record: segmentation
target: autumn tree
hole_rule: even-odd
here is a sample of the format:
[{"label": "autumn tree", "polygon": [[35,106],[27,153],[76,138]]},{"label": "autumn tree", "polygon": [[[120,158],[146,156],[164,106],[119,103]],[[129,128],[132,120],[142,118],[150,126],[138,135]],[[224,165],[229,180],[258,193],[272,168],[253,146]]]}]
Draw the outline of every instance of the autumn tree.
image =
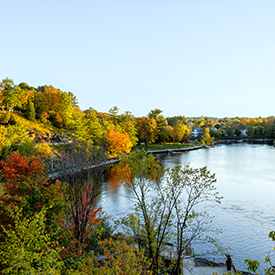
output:
[{"label": "autumn tree", "polygon": [[106,138],[108,144],[108,148],[109,156],[112,157],[117,157],[119,153],[128,153],[130,152],[133,145],[131,141],[128,133],[120,133],[123,131],[119,131],[119,127],[117,127],[113,126],[108,132]]},{"label": "autumn tree", "polygon": [[65,198],[68,203],[68,207],[66,208],[67,218],[70,222],[74,238],[80,245],[84,244],[89,233],[89,229],[92,229],[95,224],[99,222],[97,218],[97,214],[101,209],[94,210],[97,200],[101,192],[103,179],[105,171],[105,166],[106,156],[105,151],[101,148],[96,148],[93,146],[86,143],[74,143],[65,150],[63,151],[60,162],[60,169],[62,169],[60,176],[64,182],[65,193],[64,191]]},{"label": "autumn tree", "polygon": [[40,117],[45,113],[49,114],[49,118],[55,126],[60,127],[64,127],[67,125],[68,121],[71,116],[73,111],[72,100],[72,95],[55,88],[52,86],[44,86],[43,89],[40,87],[36,95],[35,102],[35,108]]},{"label": "autumn tree", "polygon": [[3,227],[7,229],[10,224],[14,224],[9,215],[9,210],[15,206],[22,209],[22,215],[26,217],[38,212],[44,207],[46,207],[46,230],[56,236],[59,234],[59,220],[64,205],[61,194],[60,182],[48,183],[47,181],[47,176],[44,171],[44,165],[38,157],[30,156],[32,157],[20,156],[19,152],[14,152],[5,160],[0,161],[0,170],[3,181],[3,193],[0,197],[0,220]]},{"label": "autumn tree", "polygon": [[179,123],[181,122],[177,119],[175,119],[174,122],[173,127],[174,141],[181,142],[184,140],[188,140],[189,136],[189,129],[186,125]]},{"label": "autumn tree", "polygon": [[157,130],[157,125],[155,119],[147,117],[139,117],[141,118],[137,118],[136,123],[137,130],[137,134],[139,142],[145,142],[146,146],[147,144],[148,146],[149,142],[154,142],[155,140],[155,134]]},{"label": "autumn tree", "polygon": [[173,127],[168,125],[169,126],[166,126],[167,137],[167,141],[170,142],[175,142],[174,135],[174,129]]},{"label": "autumn tree", "polygon": [[212,145],[213,141],[213,140],[210,135],[210,131],[208,127],[206,128],[205,128],[203,137],[202,138],[201,143],[204,144],[208,145]]},{"label": "autumn tree", "polygon": [[151,267],[154,274],[159,274],[164,269],[161,257],[167,243],[174,239],[176,248],[172,253],[175,259],[171,266],[172,270],[170,274],[177,274],[181,266],[184,255],[184,251],[196,240],[201,240],[208,241],[215,245],[217,242],[208,235],[205,227],[211,220],[206,212],[196,211],[196,206],[210,200],[220,202],[220,198],[214,185],[216,181],[215,176],[208,171],[206,167],[194,169],[189,166],[183,167],[178,166],[172,169],[167,170],[160,184],[156,184],[155,180],[159,178],[162,170],[158,164],[152,156],[140,151],[125,156],[119,165],[127,164],[131,172],[131,180],[129,184],[135,196],[136,201],[134,212],[129,214],[117,223],[121,225],[128,234],[133,236],[137,241],[140,247],[145,248],[145,254],[151,261]]},{"label": "autumn tree", "polygon": [[91,142],[94,144],[98,145],[102,143],[103,143],[103,139],[105,132],[104,128],[101,124],[97,116],[97,112],[91,108],[83,112],[77,107],[76,106],[73,110],[71,119],[70,120],[69,128],[72,132],[71,135],[77,140],[81,142]]}]

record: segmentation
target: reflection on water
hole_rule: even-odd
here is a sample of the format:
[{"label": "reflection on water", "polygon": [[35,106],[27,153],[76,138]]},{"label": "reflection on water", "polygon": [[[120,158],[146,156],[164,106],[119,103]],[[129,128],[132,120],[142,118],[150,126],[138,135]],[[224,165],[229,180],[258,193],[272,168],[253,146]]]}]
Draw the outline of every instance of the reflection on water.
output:
[{"label": "reflection on water", "polygon": [[[188,163],[195,168],[206,166],[211,172],[216,174],[217,182],[217,188],[223,199],[221,205],[213,204],[207,204],[205,208],[211,215],[215,216],[213,226],[222,229],[222,233],[219,237],[220,241],[223,246],[232,248],[233,261],[238,269],[245,270],[247,266],[243,263],[246,258],[259,260],[262,266],[264,266],[264,258],[273,248],[272,241],[267,237],[270,230],[275,230],[275,204],[274,200],[275,188],[275,171],[274,167],[275,153],[275,148],[269,145],[249,144],[216,145],[214,148],[174,154],[160,154],[155,156],[161,163],[167,167],[173,167],[176,165],[185,165]],[[131,211],[134,202],[133,195],[127,185],[116,187],[118,183],[111,175],[108,181],[108,190],[102,195],[101,202],[104,210],[113,218],[119,218]]]}]

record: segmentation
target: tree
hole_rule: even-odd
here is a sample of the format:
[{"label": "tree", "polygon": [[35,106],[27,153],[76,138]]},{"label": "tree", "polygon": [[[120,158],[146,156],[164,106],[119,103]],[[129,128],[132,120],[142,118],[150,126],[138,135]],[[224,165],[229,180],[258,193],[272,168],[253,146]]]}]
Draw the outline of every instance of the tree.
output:
[{"label": "tree", "polygon": [[183,167],[178,166],[172,169],[167,169],[160,185],[154,181],[162,174],[162,170],[151,155],[139,151],[125,156],[119,165],[127,164],[128,169],[131,171],[131,180],[129,184],[135,196],[136,202],[134,212],[129,214],[117,223],[123,226],[124,230],[131,235],[137,240],[140,247],[145,249],[145,254],[151,261],[151,267],[154,274],[158,274],[163,268],[161,257],[167,243],[172,239],[176,239],[176,250],[172,264],[172,274],[177,274],[181,265],[185,250],[196,240],[204,240],[216,244],[215,240],[207,235],[205,229],[205,222],[209,224],[210,220],[206,212],[197,212],[195,207],[199,204],[211,200],[220,202],[220,198],[214,185],[216,181],[215,176],[208,171],[206,167],[197,169],[193,169],[189,166]]},{"label": "tree", "polygon": [[155,134],[157,130],[157,125],[155,119],[146,117],[140,117],[142,118],[137,118],[137,122],[136,123],[138,140],[141,142],[142,141],[144,141],[147,146],[150,142],[154,142],[155,140]]},{"label": "tree", "polygon": [[119,120],[119,124],[122,133],[128,133],[130,139],[133,146],[135,146],[136,145],[138,140],[137,135],[136,123],[136,119],[135,118],[131,113],[126,111],[124,114],[120,115],[118,119]]},{"label": "tree", "polygon": [[203,137],[202,138],[202,144],[210,145],[214,142],[213,141],[209,133],[210,131],[208,127],[206,128],[205,128]]},{"label": "tree", "polygon": [[167,138],[167,129],[166,127],[168,124],[167,120],[165,119],[163,115],[161,115],[162,111],[163,110],[157,109],[153,110],[151,110],[148,115],[149,118],[152,118],[156,120],[157,126],[157,133],[156,137],[158,142],[165,142]]},{"label": "tree", "polygon": [[0,81],[0,92],[2,100],[2,102],[1,104],[6,110],[8,112],[13,108],[17,106],[21,107],[21,97],[23,96],[22,91],[20,87],[14,84],[13,80],[6,78],[7,79],[3,79],[1,83]]},{"label": "tree", "polygon": [[72,96],[72,95],[55,88],[52,86],[44,86],[42,90],[37,92],[35,100],[35,108],[37,112],[40,116],[45,113],[49,114],[49,118],[53,123],[57,127],[65,127],[67,124],[69,119],[72,115],[73,111],[73,105],[72,100],[76,101]]},{"label": "tree", "polygon": [[33,121],[35,120],[35,110],[33,102],[32,102],[29,98],[26,105],[26,112],[25,110],[26,114],[25,115],[28,120]]},{"label": "tree", "polygon": [[29,216],[25,216],[20,208],[14,207],[9,214],[15,223],[13,227],[11,225],[7,228],[3,227],[3,235],[5,241],[1,243],[0,258],[0,268],[3,274],[53,274],[60,275],[64,264],[59,259],[59,253],[61,250],[57,243],[52,241],[52,238],[46,228],[46,210],[44,206],[41,211]]},{"label": "tree", "polygon": [[190,132],[187,126],[186,125],[182,125],[178,119],[176,119],[175,118],[173,127],[174,131],[174,140],[178,142],[182,142],[184,140],[188,140]]},{"label": "tree", "polygon": [[74,143],[64,151],[60,160],[59,166],[62,171],[60,175],[61,179],[65,182],[64,185],[65,190],[64,191],[65,199],[68,203],[68,207],[66,209],[67,218],[70,222],[69,228],[70,226],[72,229],[75,241],[81,245],[85,244],[86,239],[89,233],[89,229],[93,229],[94,225],[98,223],[97,214],[101,209],[94,210],[99,194],[100,196],[105,169],[106,156],[103,149],[94,147],[92,145],[83,143]]},{"label": "tree", "polygon": [[5,126],[0,125],[0,155],[1,157],[5,157],[10,153],[13,151],[18,150],[20,146],[24,149],[22,145],[29,143],[33,141],[33,138],[29,136],[29,135],[27,131],[26,126],[21,123],[16,123],[18,124]]},{"label": "tree", "polygon": [[100,122],[97,116],[97,112],[91,108],[86,112],[86,116],[88,128],[88,133],[90,136],[90,137],[94,144],[98,144],[102,143],[102,142],[104,135],[105,132],[103,127]]},{"label": "tree", "polygon": [[91,137],[88,131],[89,126],[86,118],[86,114],[83,112],[77,107],[76,106],[73,110],[72,115],[69,126],[69,128],[72,132],[72,134],[71,134],[74,138],[76,140],[82,142],[88,141],[92,138]]},{"label": "tree", "polygon": [[20,156],[19,152],[14,152],[5,160],[0,161],[0,170],[3,181],[4,192],[0,197],[0,225],[7,229],[9,226],[14,224],[14,221],[10,219],[9,211],[15,206],[21,209],[24,217],[32,216],[35,213],[41,211],[43,207],[46,207],[46,231],[56,237],[59,235],[59,223],[64,207],[64,203],[62,199],[60,187],[61,183],[58,181],[51,183],[46,181],[47,177],[44,171],[44,165],[38,157],[30,156],[32,157]]},{"label": "tree", "polygon": [[113,126],[108,132],[106,137],[108,145],[109,156],[112,157],[117,157],[119,153],[129,153],[133,145],[131,141],[128,133],[122,133],[117,129],[120,127],[117,127]]}]

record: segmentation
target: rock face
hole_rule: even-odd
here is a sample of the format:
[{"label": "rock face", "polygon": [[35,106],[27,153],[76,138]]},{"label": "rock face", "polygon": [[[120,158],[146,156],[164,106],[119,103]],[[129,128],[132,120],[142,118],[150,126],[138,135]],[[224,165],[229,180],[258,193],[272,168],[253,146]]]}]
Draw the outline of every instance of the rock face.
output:
[{"label": "rock face", "polygon": [[30,135],[34,135],[34,139],[36,143],[40,143],[44,142],[51,143],[68,143],[72,141],[72,139],[68,137],[65,133],[57,134],[59,133],[52,133],[54,132],[44,134],[38,133],[30,132]]}]

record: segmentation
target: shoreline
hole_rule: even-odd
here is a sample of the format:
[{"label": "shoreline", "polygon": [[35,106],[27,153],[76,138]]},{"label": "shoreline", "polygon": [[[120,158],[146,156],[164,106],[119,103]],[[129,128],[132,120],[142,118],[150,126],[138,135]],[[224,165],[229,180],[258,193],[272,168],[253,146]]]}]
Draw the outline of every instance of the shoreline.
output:
[{"label": "shoreline", "polygon": [[[240,140],[234,139],[236,140],[223,140],[215,141],[213,146],[203,145],[199,145],[187,147],[170,149],[164,149],[148,150],[144,150],[149,154],[155,154],[168,153],[173,154],[179,152],[185,152],[202,149],[208,149],[215,146],[215,145],[224,144],[240,143],[245,142],[252,143],[257,142],[264,143],[268,143],[272,144],[274,140],[270,139],[244,139]],[[109,159],[106,161],[102,163],[90,166],[91,167],[84,167],[84,169],[76,168],[72,168],[70,169],[72,173],[78,172],[82,170],[84,171],[98,167],[104,166],[108,166],[120,162],[121,160],[117,158],[112,158],[114,159]],[[55,171],[48,174],[49,176],[48,181],[53,181],[59,179],[61,174],[62,174],[62,170],[58,170],[60,171]]]}]

